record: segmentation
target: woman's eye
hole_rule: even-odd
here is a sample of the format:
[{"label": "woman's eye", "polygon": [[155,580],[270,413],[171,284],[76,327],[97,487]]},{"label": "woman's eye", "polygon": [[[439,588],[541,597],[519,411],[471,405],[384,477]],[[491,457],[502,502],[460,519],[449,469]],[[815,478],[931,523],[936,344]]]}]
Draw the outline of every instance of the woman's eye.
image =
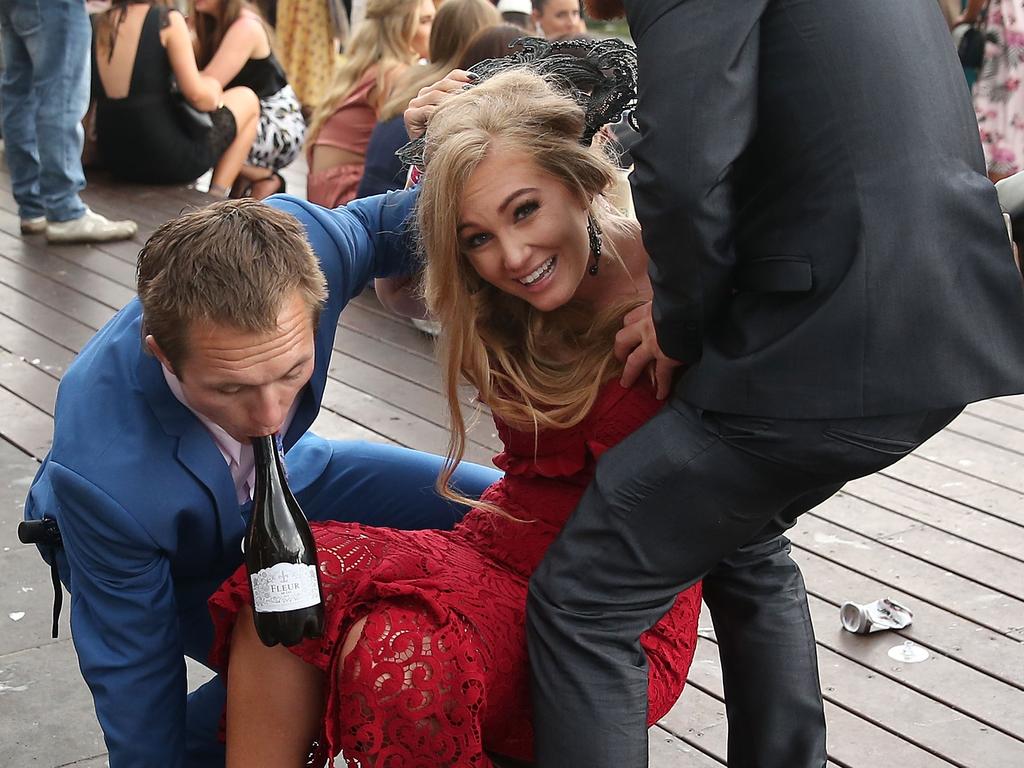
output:
[{"label": "woman's eye", "polygon": [[539,205],[535,202],[531,201],[518,206],[514,211],[514,217],[517,221],[527,217],[538,209]]},{"label": "woman's eye", "polygon": [[472,249],[480,247],[488,241],[489,237],[486,233],[479,233],[469,237],[464,240],[464,247],[467,249]]}]

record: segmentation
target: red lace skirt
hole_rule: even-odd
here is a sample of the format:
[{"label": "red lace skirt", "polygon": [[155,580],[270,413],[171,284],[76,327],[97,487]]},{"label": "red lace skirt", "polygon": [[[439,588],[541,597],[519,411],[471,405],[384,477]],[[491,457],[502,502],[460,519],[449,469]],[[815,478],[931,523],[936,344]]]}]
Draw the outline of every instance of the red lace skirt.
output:
[{"label": "red lace skirt", "polygon": [[[490,766],[484,750],[523,760],[532,760],[532,735],[525,629],[526,579],[460,538],[458,532],[401,531],[348,524],[315,524],[325,601],[325,632],[322,638],[301,643],[290,650],[325,672],[328,683],[322,742],[324,758],[342,753],[345,764],[403,768],[437,768],[441,766]],[[701,594],[698,586],[684,592],[661,622],[642,638],[649,660],[650,722],[663,717],[681,693],[695,645]],[[211,658],[215,668],[227,667],[231,631],[239,609],[251,601],[244,566],[210,600],[217,633]],[[352,652],[342,659],[339,651],[355,622],[366,619]]]}]

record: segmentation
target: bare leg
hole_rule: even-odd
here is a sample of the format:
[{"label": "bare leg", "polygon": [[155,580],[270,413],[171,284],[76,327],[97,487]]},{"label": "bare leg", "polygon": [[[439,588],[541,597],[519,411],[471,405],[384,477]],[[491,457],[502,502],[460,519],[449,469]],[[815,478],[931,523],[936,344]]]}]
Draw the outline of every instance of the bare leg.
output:
[{"label": "bare leg", "polygon": [[243,87],[237,87],[226,90],[223,95],[223,103],[233,114],[236,124],[236,137],[219,159],[214,167],[211,182],[211,190],[216,189],[225,193],[230,189],[241,170],[256,137],[260,108],[259,100],[251,89]]},{"label": "bare leg", "polygon": [[[267,168],[245,164],[240,171],[239,178],[247,181],[248,194],[255,199],[260,200],[282,190],[283,182],[279,175]],[[232,197],[237,196],[233,190]],[[234,186],[239,187],[239,181]]]},{"label": "bare leg", "polygon": [[281,768],[304,766],[310,746],[320,733],[323,714],[325,681],[321,671],[299,659],[282,646],[270,648],[263,645],[255,631],[251,610],[247,608],[239,614],[232,638],[227,690],[227,768]]}]

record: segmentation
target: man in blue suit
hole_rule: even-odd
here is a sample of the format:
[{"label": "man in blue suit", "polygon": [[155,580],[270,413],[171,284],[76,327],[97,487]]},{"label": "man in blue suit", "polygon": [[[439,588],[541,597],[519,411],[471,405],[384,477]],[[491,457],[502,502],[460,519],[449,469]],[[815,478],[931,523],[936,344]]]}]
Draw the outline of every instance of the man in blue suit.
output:
[{"label": "man in blue suit", "polygon": [[[292,487],[308,518],[348,520],[403,528],[450,527],[463,513],[433,493],[441,458],[392,446],[328,441],[307,432],[320,407],[339,316],[345,304],[374,278],[408,271],[411,257],[403,232],[415,193],[361,200],[334,212],[284,196],[266,202],[228,201],[186,214],[158,228],[139,255],[138,295],[88,342],[61,382],[56,404],[53,445],[30,490],[25,519],[55,518],[64,544],[54,552],[60,576],[71,592],[71,622],[82,673],[91,690],[113,768],[223,766],[224,750],[215,737],[226,694],[221,679],[215,678],[188,696],[184,656],[205,663],[213,635],[206,599],[242,561],[241,542],[250,512],[253,462],[249,436],[282,432]],[[466,464],[455,481],[467,494],[477,494],[498,476],[493,470]]]}]

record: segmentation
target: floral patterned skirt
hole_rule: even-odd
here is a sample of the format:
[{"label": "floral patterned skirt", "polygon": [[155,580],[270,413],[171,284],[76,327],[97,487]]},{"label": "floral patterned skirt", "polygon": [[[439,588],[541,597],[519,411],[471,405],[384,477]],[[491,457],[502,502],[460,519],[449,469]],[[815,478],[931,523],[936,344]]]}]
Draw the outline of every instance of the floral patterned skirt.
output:
[{"label": "floral patterned skirt", "polygon": [[974,106],[978,121],[988,172],[994,179],[1009,175],[1024,169],[1024,91],[1021,87],[1021,80],[1024,75],[1024,0],[990,0],[986,32],[988,37],[983,64],[974,87]]},{"label": "floral patterned skirt", "polygon": [[257,135],[247,160],[248,164],[277,171],[289,165],[298,155],[302,148],[306,131],[306,124],[301,112],[300,104],[291,86],[286,85],[277,92],[260,100],[261,109]]}]

